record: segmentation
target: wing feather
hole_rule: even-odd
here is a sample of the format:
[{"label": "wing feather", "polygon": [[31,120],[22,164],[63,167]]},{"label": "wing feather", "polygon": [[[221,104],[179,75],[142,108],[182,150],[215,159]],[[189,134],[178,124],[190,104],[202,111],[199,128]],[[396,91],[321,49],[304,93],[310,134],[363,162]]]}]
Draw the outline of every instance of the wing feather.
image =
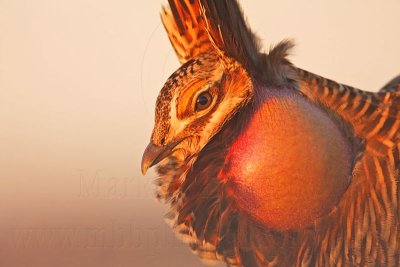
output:
[{"label": "wing feather", "polygon": [[[390,263],[396,265],[400,264],[400,234],[398,230],[400,209],[400,192],[399,188],[400,176],[400,115],[399,86],[395,79],[377,93],[367,92],[352,88],[304,71],[300,70],[301,91],[312,100],[325,106],[329,112],[338,114],[351,128],[356,138],[360,139],[361,145],[351,184],[334,212],[329,216],[324,229],[325,234],[321,234],[321,249],[317,261],[321,266],[334,265],[339,260],[347,262],[356,262],[362,265],[367,265],[372,262],[382,266]],[[331,240],[329,247],[323,248],[323,240],[328,240],[335,228],[338,232],[334,235],[346,238],[346,246],[342,248],[342,252],[339,256],[332,248],[336,245],[340,246],[341,241]],[[351,259],[347,255],[354,255]],[[369,243],[365,243],[367,239]]]},{"label": "wing feather", "polygon": [[394,78],[383,87],[380,91],[381,92],[398,92],[396,93],[400,94],[400,75],[398,75],[398,76]]}]

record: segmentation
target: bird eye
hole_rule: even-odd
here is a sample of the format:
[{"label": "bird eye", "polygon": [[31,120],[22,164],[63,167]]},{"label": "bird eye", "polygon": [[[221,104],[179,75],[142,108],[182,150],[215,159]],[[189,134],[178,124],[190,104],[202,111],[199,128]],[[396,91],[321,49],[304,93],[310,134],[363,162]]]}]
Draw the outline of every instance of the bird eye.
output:
[{"label": "bird eye", "polygon": [[201,111],[206,109],[211,105],[212,101],[212,95],[208,92],[202,92],[198,97],[196,101],[196,105],[195,109],[196,113],[197,111]]}]

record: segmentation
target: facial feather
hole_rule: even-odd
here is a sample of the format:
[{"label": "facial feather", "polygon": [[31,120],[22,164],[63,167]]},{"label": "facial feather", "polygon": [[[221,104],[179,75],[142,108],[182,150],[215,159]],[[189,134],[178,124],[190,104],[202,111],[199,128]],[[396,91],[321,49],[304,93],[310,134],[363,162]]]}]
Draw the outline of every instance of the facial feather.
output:
[{"label": "facial feather", "polygon": [[[215,135],[225,122],[242,106],[246,104],[253,95],[251,81],[246,71],[242,68],[240,64],[234,62],[228,67],[222,62],[214,51],[209,51],[187,62],[168,79],[161,91],[157,100],[156,107],[155,125],[152,137],[152,143],[159,145],[164,145],[179,139],[187,139],[182,144],[177,146],[175,150],[181,152],[180,158],[184,158],[188,155],[198,153],[207,143],[213,135]],[[210,106],[204,110],[196,110],[196,102],[202,93],[208,93],[211,95]]]}]

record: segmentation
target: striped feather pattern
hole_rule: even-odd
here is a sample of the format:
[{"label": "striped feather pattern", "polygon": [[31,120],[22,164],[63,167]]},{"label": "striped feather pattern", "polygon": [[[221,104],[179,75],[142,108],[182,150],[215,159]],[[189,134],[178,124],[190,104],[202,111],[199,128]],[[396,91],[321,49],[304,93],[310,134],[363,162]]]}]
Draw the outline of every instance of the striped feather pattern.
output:
[{"label": "striped feather pattern", "polygon": [[399,90],[386,90],[376,93],[366,92],[328,80],[307,72],[299,70],[300,82],[300,91],[312,100],[326,106],[329,110],[338,114],[352,126],[355,136],[362,140],[364,149],[360,150],[359,159],[353,173],[352,183],[335,211],[319,223],[321,231],[317,236],[317,256],[314,262],[320,266],[356,265],[361,266],[377,265],[382,266],[400,266],[399,203],[400,194],[398,188],[399,179],[400,123]]},{"label": "striped feather pattern", "polygon": [[183,0],[169,0],[169,7],[163,7],[161,14],[163,24],[168,34],[171,43],[177,55],[179,60],[182,64],[204,52],[212,48],[212,45],[205,27],[205,23],[202,17],[199,1]]},{"label": "striped feather pattern", "polygon": [[331,213],[317,221],[313,227],[294,231],[277,231],[260,226],[245,214],[235,209],[228,187],[216,178],[218,172],[223,166],[225,155],[230,144],[244,126],[248,116],[246,112],[238,113],[219,134],[215,136],[199,155],[195,155],[186,162],[178,164],[171,158],[160,166],[160,198],[171,204],[171,211],[167,217],[182,239],[190,244],[191,249],[207,261],[223,260],[230,266],[384,266],[396,266],[400,265],[399,204],[399,154],[400,142],[399,119],[399,106],[392,106],[397,96],[396,92],[369,93],[328,80],[299,69],[299,90],[311,100],[343,119],[344,127],[350,126],[355,138],[359,140],[360,146],[352,182],[339,204]]},{"label": "striped feather pattern", "polygon": [[[163,161],[158,168],[159,178],[156,182],[158,186],[157,197],[171,205],[171,212],[166,216],[181,238],[206,261],[222,260],[231,266],[400,266],[400,241],[399,216],[400,194],[399,190],[400,166],[400,78],[393,80],[378,93],[365,92],[293,67],[285,57],[291,43],[283,43],[267,55],[259,53],[256,39],[244,22],[242,14],[236,1],[180,0],[169,0],[170,8],[163,8],[162,19],[172,44],[181,62],[185,62],[211,48],[219,50],[222,61],[232,58],[240,63],[257,83],[296,90],[337,119],[345,133],[355,141],[357,151],[351,184],[336,207],[310,227],[298,230],[280,231],[264,228],[234,206],[229,186],[217,178],[219,172],[223,167],[229,146],[242,130],[248,120],[250,106],[243,107],[201,151],[181,162],[171,157]],[[233,27],[237,21],[241,25]]]}]

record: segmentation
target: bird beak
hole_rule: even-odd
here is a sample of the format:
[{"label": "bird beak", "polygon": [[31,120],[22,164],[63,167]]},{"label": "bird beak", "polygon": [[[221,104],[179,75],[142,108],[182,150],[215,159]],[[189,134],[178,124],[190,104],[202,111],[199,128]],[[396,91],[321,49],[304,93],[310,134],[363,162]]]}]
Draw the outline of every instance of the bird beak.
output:
[{"label": "bird beak", "polygon": [[141,164],[141,170],[143,175],[145,175],[148,169],[153,166],[155,165],[173,153],[174,151],[173,149],[183,140],[181,139],[179,140],[163,146],[154,145],[151,141],[146,148],[143,154]]}]

